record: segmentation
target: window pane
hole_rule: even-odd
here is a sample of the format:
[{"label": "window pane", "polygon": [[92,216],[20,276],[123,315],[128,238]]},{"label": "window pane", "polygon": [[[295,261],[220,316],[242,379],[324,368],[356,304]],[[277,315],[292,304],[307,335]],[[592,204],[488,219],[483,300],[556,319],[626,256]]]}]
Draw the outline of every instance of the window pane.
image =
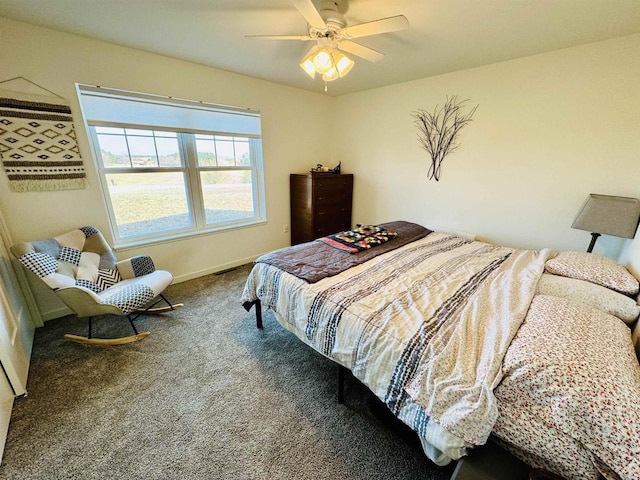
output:
[{"label": "window pane", "polygon": [[197,137],[205,137],[203,136],[196,136],[196,146],[198,162],[198,166],[217,166],[216,160],[215,149],[214,141],[212,136],[206,137],[209,139],[199,138]]},{"label": "window pane", "polygon": [[175,138],[177,137],[177,133],[176,132],[162,131],[156,131],[154,132],[156,137],[168,137]]},{"label": "window pane", "polygon": [[98,127],[95,127],[97,133],[118,134],[122,135],[123,133],[124,135],[124,129],[122,128],[108,127],[102,127],[96,126]]},{"label": "window pane", "polygon": [[153,137],[127,136],[132,163],[133,167],[157,167],[157,161],[155,145]]},{"label": "window pane", "polygon": [[222,137],[216,137],[216,142],[215,140],[216,147],[218,166],[235,166],[235,158],[234,154],[233,141],[219,140]]},{"label": "window pane", "polygon": [[117,225],[122,238],[153,234],[163,232],[177,231],[189,228],[193,225],[188,206],[184,174],[179,172],[157,172],[152,173],[139,173],[107,174],[106,178]]},{"label": "window pane", "polygon": [[156,144],[159,161],[159,165],[162,167],[181,167],[181,161],[179,153],[178,142],[177,138],[156,138]]},{"label": "window pane", "polygon": [[106,168],[115,168],[131,167],[129,155],[126,140],[124,136],[108,135],[97,134],[103,163]]},{"label": "window pane", "polygon": [[235,149],[235,153],[236,165],[247,166],[251,165],[251,160],[248,140],[241,140],[235,139],[234,144]]},{"label": "window pane", "polygon": [[153,132],[152,130],[148,130],[136,129],[126,128],[126,134],[128,135],[149,136],[153,136]]},{"label": "window pane", "polygon": [[244,219],[253,217],[255,213],[252,188],[252,173],[249,169],[241,171],[229,171],[201,172],[201,176],[206,220],[207,224],[212,224]]}]

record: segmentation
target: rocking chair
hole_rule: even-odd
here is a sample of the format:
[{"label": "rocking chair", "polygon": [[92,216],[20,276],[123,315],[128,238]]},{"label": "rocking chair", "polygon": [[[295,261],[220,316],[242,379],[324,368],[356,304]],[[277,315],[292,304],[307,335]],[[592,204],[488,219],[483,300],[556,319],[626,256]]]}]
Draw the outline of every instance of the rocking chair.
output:
[{"label": "rocking chair", "polygon": [[[89,331],[87,337],[68,334],[63,337],[67,340],[87,344],[116,345],[133,342],[147,337],[151,332],[138,332],[134,322],[143,313],[160,313],[181,308],[184,304],[172,304],[161,294],[174,279],[170,272],[156,269],[150,256],[142,255],[118,262],[112,250],[100,232],[94,227],[86,226],[47,240],[21,243],[11,247],[11,251],[28,271],[32,272],[42,281],[79,317],[89,317],[88,322]],[[126,316],[134,332],[131,336],[115,338],[92,338],[92,317],[107,314]],[[161,301],[167,305],[156,307]]]}]

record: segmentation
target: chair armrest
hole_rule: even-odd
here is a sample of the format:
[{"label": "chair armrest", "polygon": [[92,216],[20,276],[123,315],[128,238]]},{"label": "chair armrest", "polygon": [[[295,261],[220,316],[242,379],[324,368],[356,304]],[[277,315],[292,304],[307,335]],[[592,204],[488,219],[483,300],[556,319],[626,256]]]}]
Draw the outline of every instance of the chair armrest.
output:
[{"label": "chair armrest", "polygon": [[140,255],[118,262],[116,265],[122,279],[129,279],[155,272],[155,266],[150,256],[146,255]]},{"label": "chair armrest", "polygon": [[103,303],[103,299],[93,291],[85,287],[79,286],[62,287],[54,291],[56,295],[79,317],[84,317],[109,314],[121,315],[122,311],[114,305]]}]

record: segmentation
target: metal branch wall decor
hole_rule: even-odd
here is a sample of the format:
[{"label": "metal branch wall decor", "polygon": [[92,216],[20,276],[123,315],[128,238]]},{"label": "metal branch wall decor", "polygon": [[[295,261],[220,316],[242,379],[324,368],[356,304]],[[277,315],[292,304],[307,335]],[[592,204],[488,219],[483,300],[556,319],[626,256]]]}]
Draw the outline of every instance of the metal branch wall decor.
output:
[{"label": "metal branch wall decor", "polygon": [[447,154],[453,152],[459,145],[457,141],[460,130],[471,121],[472,117],[479,105],[472,108],[470,112],[464,113],[464,105],[468,100],[458,101],[457,96],[448,97],[443,107],[437,105],[432,113],[422,110],[415,111],[412,116],[418,129],[418,140],[422,147],[427,151],[431,158],[431,165],[427,174],[428,179],[440,180],[442,162]]}]

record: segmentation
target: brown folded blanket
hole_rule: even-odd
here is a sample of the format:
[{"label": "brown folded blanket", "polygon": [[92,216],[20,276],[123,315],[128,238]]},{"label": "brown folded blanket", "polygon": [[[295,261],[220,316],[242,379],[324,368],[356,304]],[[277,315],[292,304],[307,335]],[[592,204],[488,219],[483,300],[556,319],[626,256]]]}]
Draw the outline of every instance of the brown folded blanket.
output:
[{"label": "brown folded blanket", "polygon": [[398,233],[396,237],[379,246],[349,255],[319,240],[288,247],[271,252],[258,258],[254,263],[264,263],[275,266],[309,283],[315,283],[324,278],[336,275],[347,269],[365,262],[370,259],[424,237],[432,231],[415,223],[403,221],[396,221],[378,225],[383,229]]}]

